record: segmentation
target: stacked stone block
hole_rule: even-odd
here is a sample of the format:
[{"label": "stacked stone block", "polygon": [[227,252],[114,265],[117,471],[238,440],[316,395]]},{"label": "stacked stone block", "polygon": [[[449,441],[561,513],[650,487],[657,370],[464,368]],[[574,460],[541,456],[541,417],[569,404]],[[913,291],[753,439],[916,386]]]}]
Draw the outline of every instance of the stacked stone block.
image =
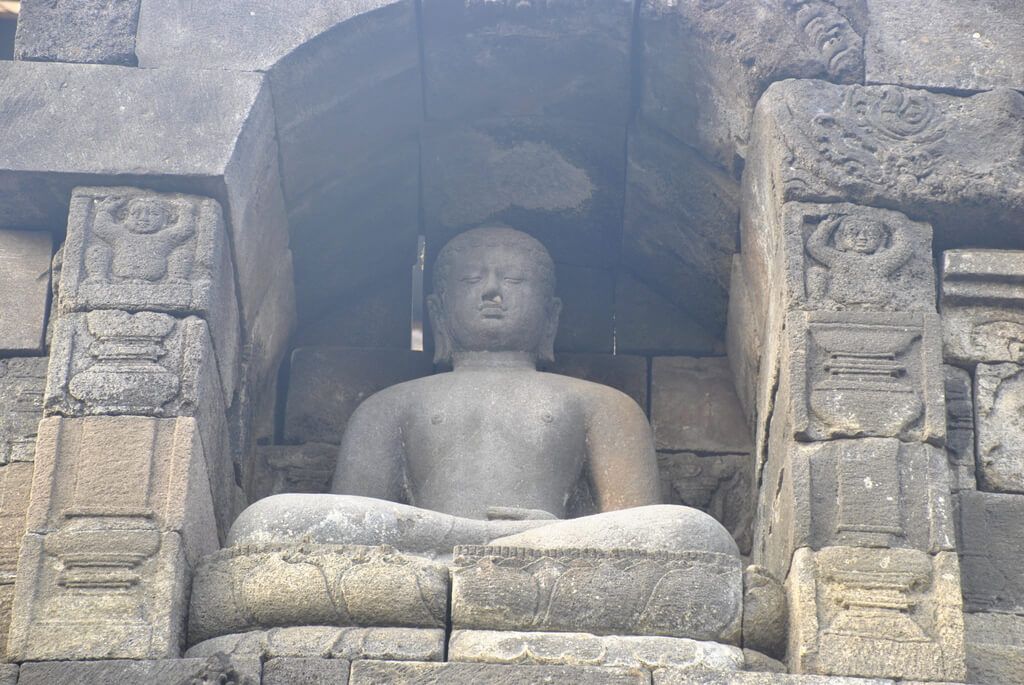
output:
[{"label": "stacked stone block", "polygon": [[9,643],[11,657],[21,660],[172,658],[181,654],[191,573],[201,557],[215,550],[242,503],[228,440],[226,410],[238,378],[239,322],[230,249],[219,203],[207,198],[123,188],[78,188],[73,192],[43,405],[47,418],[40,424],[26,534],[21,546],[15,595],[16,616]]},{"label": "stacked stone block", "polygon": [[1008,250],[955,249],[942,254],[941,302],[948,378],[956,380],[957,417],[950,409],[950,422],[960,426],[956,440],[949,441],[950,459],[959,464],[963,476],[957,496],[958,548],[962,565],[968,671],[972,681],[1010,682],[1024,678],[1024,586],[1019,532],[1024,523],[1024,308],[1024,252]]},{"label": "stacked stone block", "polygon": [[[729,347],[748,414],[755,417],[760,488],[753,560],[786,582],[789,617],[787,660],[792,672],[957,682],[965,677],[963,614],[953,520],[952,486],[968,488],[971,469],[964,453],[968,422],[955,422],[957,450],[947,455],[947,414],[964,414],[964,379],[942,369],[943,330],[936,305],[932,249],[934,212],[921,211],[927,184],[938,180],[922,172],[948,163],[939,151],[952,125],[936,97],[889,87],[836,86],[797,81],[772,86],[757,107],[744,183],[743,250],[733,267],[743,313],[730,320]],[[872,149],[887,150],[910,166],[902,173],[871,153]],[[947,385],[961,391],[955,408],[944,404]],[[815,114],[804,110],[813,101]]]}]

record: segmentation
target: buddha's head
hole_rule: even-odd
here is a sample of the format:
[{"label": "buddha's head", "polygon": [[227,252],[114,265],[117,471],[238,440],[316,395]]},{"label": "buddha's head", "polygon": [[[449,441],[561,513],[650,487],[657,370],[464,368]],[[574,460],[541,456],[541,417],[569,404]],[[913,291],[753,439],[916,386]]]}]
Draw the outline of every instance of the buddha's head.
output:
[{"label": "buddha's head", "polygon": [[435,335],[435,362],[449,362],[461,352],[522,352],[530,354],[536,361],[551,361],[561,303],[554,295],[555,281],[554,264],[545,247],[531,236],[506,226],[490,225],[463,232],[446,244],[437,257],[433,277],[434,292],[427,300]]},{"label": "buddha's head", "polygon": [[842,251],[867,255],[876,253],[884,244],[887,232],[885,227],[880,221],[859,217],[844,217],[840,223],[835,233],[835,246]]}]

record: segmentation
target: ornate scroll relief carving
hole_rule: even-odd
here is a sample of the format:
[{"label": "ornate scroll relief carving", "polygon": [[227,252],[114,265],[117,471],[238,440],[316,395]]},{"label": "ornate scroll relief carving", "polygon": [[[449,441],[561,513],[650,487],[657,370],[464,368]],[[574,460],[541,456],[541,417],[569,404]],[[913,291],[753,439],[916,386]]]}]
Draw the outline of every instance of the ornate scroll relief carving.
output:
[{"label": "ornate scroll relief carving", "polygon": [[731,642],[739,639],[742,599],[742,565],[738,557],[712,553],[648,554],[627,550],[615,552],[565,549],[549,550],[480,546],[455,547],[455,566],[452,572],[452,626],[457,629],[571,631],[624,635],[661,635]]},{"label": "ornate scroll relief carving", "polygon": [[448,591],[448,571],[445,566],[417,557],[402,555],[387,547],[294,544],[277,545],[234,546],[205,558],[196,572],[191,599],[189,641],[193,643],[213,637],[260,628],[295,625],[379,626],[441,628],[445,626]]},{"label": "ornate scroll relief carving", "polygon": [[784,5],[789,12],[793,13],[795,21],[803,33],[811,48],[819,53],[827,73],[831,80],[842,81],[861,77],[864,69],[863,50],[863,40],[839,10],[830,3],[819,0],[784,0]]},{"label": "ornate scroll relief carving", "polygon": [[975,370],[975,416],[977,435],[977,462],[978,478],[982,489],[997,492],[1024,493],[1024,365],[1005,363],[1001,364],[978,364]]},{"label": "ornate scroll relief carving", "polygon": [[169,315],[151,312],[130,313],[116,310],[97,310],[84,314],[67,314],[62,317],[55,333],[45,404],[47,412],[72,416],[106,414],[132,414],[156,416],[194,415],[204,392],[220,393],[206,322],[194,317],[177,319]]},{"label": "ornate scroll relief carving", "polygon": [[841,437],[878,436],[943,443],[945,438],[945,419],[938,316],[922,313],[794,313],[787,319],[792,363],[792,396],[795,437],[802,440],[825,440]]},{"label": "ornate scroll relief carving", "polygon": [[948,359],[965,364],[980,362],[1007,362],[1024,363],[1024,251],[984,250],[951,250],[944,252],[942,282],[942,306],[945,354]]},{"label": "ornate scroll relief carving", "polygon": [[790,295],[797,307],[812,310],[852,310],[935,311],[934,270],[932,266],[931,229],[929,224],[912,221],[899,212],[844,203],[828,204],[788,203],[784,208],[785,247]]}]

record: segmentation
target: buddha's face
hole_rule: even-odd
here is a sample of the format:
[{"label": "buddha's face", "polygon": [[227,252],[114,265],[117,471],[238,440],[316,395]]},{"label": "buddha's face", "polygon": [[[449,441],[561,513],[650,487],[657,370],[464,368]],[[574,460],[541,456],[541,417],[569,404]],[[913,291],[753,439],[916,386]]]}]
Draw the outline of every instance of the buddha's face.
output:
[{"label": "buddha's face", "polygon": [[885,236],[885,229],[879,222],[847,219],[841,225],[836,236],[836,247],[842,251],[862,254],[874,254],[882,246]]},{"label": "buddha's face", "polygon": [[456,349],[471,351],[536,351],[539,345],[547,323],[548,303],[551,298],[550,286],[542,281],[531,256],[512,246],[499,245],[490,247],[482,246],[467,248],[452,266],[441,301]]}]

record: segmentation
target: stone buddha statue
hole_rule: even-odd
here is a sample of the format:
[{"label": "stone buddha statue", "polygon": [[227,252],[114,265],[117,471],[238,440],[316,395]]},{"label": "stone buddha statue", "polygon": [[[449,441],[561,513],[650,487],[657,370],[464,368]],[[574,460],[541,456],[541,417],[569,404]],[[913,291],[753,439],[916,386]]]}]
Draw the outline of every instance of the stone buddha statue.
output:
[{"label": "stone buddha statue", "polygon": [[436,338],[436,361],[451,363],[454,370],[389,387],[364,401],[351,418],[343,438],[331,494],[286,494],[261,499],[243,512],[230,530],[228,544],[309,542],[331,544],[389,545],[403,552],[432,556],[448,556],[456,544],[493,544],[541,549],[569,547],[667,552],[698,550],[739,555],[733,539],[717,521],[696,509],[660,504],[657,464],[651,429],[643,411],[629,396],[607,386],[537,370],[538,362],[552,360],[561,302],[555,295],[554,263],[543,245],[529,235],[501,225],[469,230],[450,241],[438,255],[428,305]]}]

